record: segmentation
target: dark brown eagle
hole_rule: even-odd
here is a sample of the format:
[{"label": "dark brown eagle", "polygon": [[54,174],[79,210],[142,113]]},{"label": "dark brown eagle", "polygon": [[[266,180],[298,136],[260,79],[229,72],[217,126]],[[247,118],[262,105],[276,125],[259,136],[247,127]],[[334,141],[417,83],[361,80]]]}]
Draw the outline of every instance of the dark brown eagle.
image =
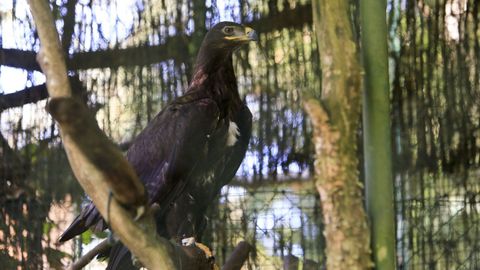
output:
[{"label": "dark brown eagle", "polygon": [[[147,189],[150,204],[156,203],[161,207],[156,216],[158,233],[165,237],[179,239],[190,237],[199,238],[205,226],[206,219],[205,214],[207,209],[223,187],[232,179],[244,157],[251,134],[252,118],[251,112],[241,99],[239,95],[232,62],[232,53],[241,46],[257,38],[255,30],[233,22],[222,22],[215,25],[205,36],[197,57],[191,82],[184,95],[176,99],[162,110],[136,138],[125,156]],[[106,229],[107,225],[93,204],[89,203],[82,211],[60,238],[60,242],[66,241],[90,228],[98,231]],[[111,249],[108,269],[133,269],[128,251],[120,242]]]}]

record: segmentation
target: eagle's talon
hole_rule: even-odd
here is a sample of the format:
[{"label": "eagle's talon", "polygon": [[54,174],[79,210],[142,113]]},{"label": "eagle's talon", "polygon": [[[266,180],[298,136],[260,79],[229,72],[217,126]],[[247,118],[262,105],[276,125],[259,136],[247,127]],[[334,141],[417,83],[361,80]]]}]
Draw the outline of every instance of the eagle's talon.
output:
[{"label": "eagle's talon", "polygon": [[143,266],[139,259],[134,255],[133,254],[131,255],[132,265],[135,267],[140,269],[144,267]]},{"label": "eagle's talon", "polygon": [[135,214],[134,221],[137,221],[145,215],[146,211],[146,207],[144,206],[139,206],[141,207],[137,207],[135,210],[136,213]]},{"label": "eagle's talon", "polygon": [[184,238],[181,240],[182,246],[192,246],[196,244],[195,238],[193,237],[187,237],[189,238]]},{"label": "eagle's talon", "polygon": [[207,260],[211,265],[213,270],[218,270],[220,269],[216,263],[215,262],[215,257],[213,254],[213,253],[209,247],[199,242],[196,242],[194,245],[201,250],[202,250]]}]

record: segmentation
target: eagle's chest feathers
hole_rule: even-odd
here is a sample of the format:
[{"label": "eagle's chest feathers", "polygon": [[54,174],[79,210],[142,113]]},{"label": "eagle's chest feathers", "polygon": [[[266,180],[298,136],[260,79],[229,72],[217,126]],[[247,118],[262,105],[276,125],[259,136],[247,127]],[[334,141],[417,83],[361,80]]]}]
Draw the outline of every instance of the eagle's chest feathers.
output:
[{"label": "eagle's chest feathers", "polygon": [[227,157],[223,155],[225,155],[231,151],[223,152],[226,151],[225,147],[230,148],[236,144],[240,135],[240,131],[238,125],[234,122],[230,120],[225,141],[216,147],[214,147],[214,151],[210,152],[208,160],[212,162],[207,166],[202,168],[206,169],[201,177],[203,183],[211,183],[219,172],[220,172],[224,169],[219,170],[219,166],[223,166],[225,165],[221,162]]},{"label": "eagle's chest feathers", "polygon": [[238,137],[240,134],[239,128],[238,127],[236,123],[232,121],[230,121],[229,124],[227,135],[226,145],[229,146],[233,146],[238,141]]},{"label": "eagle's chest feathers", "polygon": [[216,176],[215,171],[216,170],[212,169],[208,171],[204,174],[203,179],[202,179],[204,184],[208,184],[212,183],[215,177]]}]

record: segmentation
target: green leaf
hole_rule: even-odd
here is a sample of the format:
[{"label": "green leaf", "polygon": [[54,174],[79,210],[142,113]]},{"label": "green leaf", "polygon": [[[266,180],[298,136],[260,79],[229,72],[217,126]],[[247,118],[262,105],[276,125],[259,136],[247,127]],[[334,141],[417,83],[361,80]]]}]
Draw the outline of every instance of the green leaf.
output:
[{"label": "green leaf", "polygon": [[43,223],[43,235],[48,235],[53,227],[54,227],[54,224],[50,221],[46,221],[48,222]]},{"label": "green leaf", "polygon": [[86,245],[87,244],[88,244],[92,241],[92,237],[93,235],[91,230],[88,230],[81,235],[82,243]]}]

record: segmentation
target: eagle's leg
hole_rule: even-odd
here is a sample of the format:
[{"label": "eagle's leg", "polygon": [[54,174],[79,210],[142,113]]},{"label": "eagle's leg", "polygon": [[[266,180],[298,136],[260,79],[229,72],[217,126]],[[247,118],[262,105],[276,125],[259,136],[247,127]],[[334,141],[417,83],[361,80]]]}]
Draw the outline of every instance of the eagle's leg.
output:
[{"label": "eagle's leg", "polygon": [[114,236],[116,235],[110,230],[108,230],[107,235],[107,240],[109,245],[112,246],[118,242],[118,238]]},{"label": "eagle's leg", "polygon": [[219,270],[220,268],[216,265],[215,260],[213,253],[209,247],[199,242],[196,242],[194,237],[190,237],[188,238],[184,238],[181,240],[182,246],[194,246],[202,251],[214,270]]},{"label": "eagle's leg", "polygon": [[[113,192],[110,190],[109,189],[107,204],[107,209],[106,224],[109,225],[110,219],[110,211],[111,203],[113,196]],[[118,240],[114,235],[114,233],[110,230],[108,230],[107,237],[107,238],[109,245],[113,246]]]},{"label": "eagle's leg", "polygon": [[[135,222],[145,217],[147,217],[150,215],[146,215],[147,211],[147,207],[138,207],[136,212],[136,216],[134,218]],[[146,222],[140,224],[143,229],[146,229],[146,227],[150,227],[151,228],[149,229],[154,231],[156,227],[156,222],[152,219],[151,219]],[[131,252],[131,257],[132,265],[140,269],[144,267],[139,259],[132,253]],[[157,215],[155,214],[160,210],[160,206],[156,203],[153,203],[148,209],[148,211],[152,214],[149,216],[153,217]]]},{"label": "eagle's leg", "polygon": [[[110,220],[111,202],[113,198],[113,193],[110,189],[108,193],[107,208],[107,215],[106,220],[105,220],[107,224],[110,224]],[[136,207],[135,212],[134,221],[138,221],[140,219],[145,215],[146,211],[147,208],[145,206],[141,206],[137,208]],[[107,236],[108,242],[111,245],[115,244],[118,240],[114,235],[113,231],[109,231]]]},{"label": "eagle's leg", "polygon": [[146,207],[145,206],[141,206],[135,209],[136,214],[135,212],[134,222],[135,221],[137,221],[145,215],[146,211]]}]

